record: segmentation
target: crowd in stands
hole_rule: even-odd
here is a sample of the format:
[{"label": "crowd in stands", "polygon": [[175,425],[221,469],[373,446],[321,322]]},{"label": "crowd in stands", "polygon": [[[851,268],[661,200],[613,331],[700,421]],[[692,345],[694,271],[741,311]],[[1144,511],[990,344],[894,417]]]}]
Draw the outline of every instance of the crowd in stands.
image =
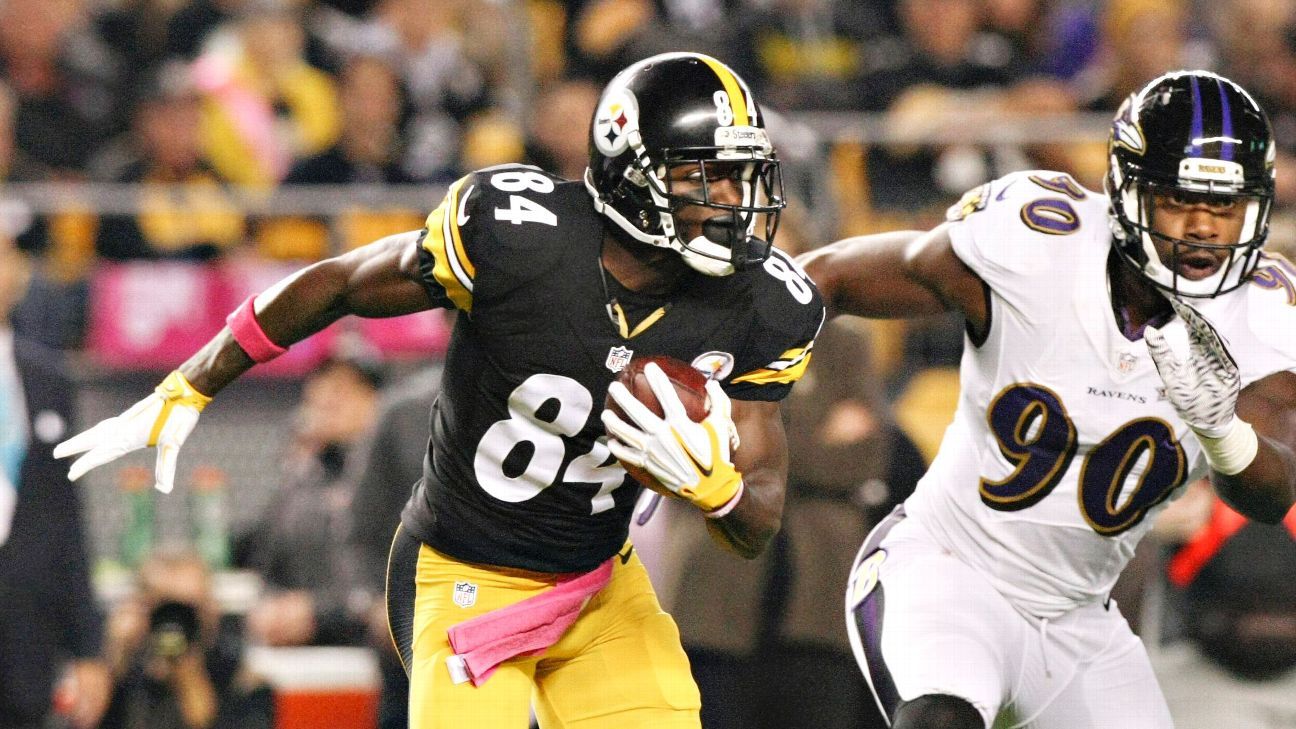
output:
[{"label": "crowd in stands", "polygon": [[[654,52],[688,49],[720,56],[748,80],[767,108],[794,199],[777,244],[796,253],[847,235],[932,224],[965,190],[1013,170],[1038,167],[1070,171],[1090,189],[1101,189],[1106,136],[1010,143],[984,132],[998,125],[1069,114],[1110,114],[1141,82],[1173,68],[1215,68],[1251,90],[1272,117],[1279,146],[1278,207],[1269,249],[1296,251],[1296,0],[576,0],[0,0],[0,242],[13,241],[36,261],[26,297],[13,312],[14,329],[60,349],[85,347],[92,280],[104,267],[132,262],[309,261],[420,224],[447,184],[475,168],[511,161],[531,162],[575,180],[585,171],[589,119],[600,89],[616,69]],[[838,323],[817,344],[815,366],[787,405],[793,471],[784,533],[762,561],[742,563],[719,554],[689,514],[667,508],[639,536],[665,606],[674,612],[702,686],[706,726],[879,727],[842,630],[839,603],[852,553],[872,524],[912,489],[955,406],[961,321],[939,318],[905,325]],[[381,581],[391,529],[421,465],[435,374],[385,388],[377,363],[330,358],[305,381],[286,470],[275,478],[270,508],[235,539],[234,566],[258,571],[267,591],[236,626],[213,614],[206,568],[190,553],[161,551],[139,568],[137,597],[118,605],[108,623],[108,658],[117,686],[104,726],[162,726],[150,685],[185,686],[166,727],[251,726],[268,710],[262,683],[242,672],[230,640],[277,646],[337,643],[374,646],[386,679],[383,726],[402,727],[401,672],[382,621]],[[1166,690],[1185,727],[1205,718],[1192,699],[1223,683],[1278,726],[1296,727],[1296,704],[1270,699],[1296,681],[1296,572],[1291,531],[1262,532],[1234,522],[1208,492],[1176,509],[1121,588],[1135,600],[1149,588],[1179,596],[1146,611],[1169,621],[1155,629],[1191,648],[1168,656]],[[257,207],[279,190],[338,185],[415,187],[418,206],[369,198],[328,212]],[[63,206],[32,203],[25,185],[56,182],[126,184],[130,199],[110,205],[72,191]],[[183,660],[159,662],[145,641],[159,605],[191,631]],[[818,112],[869,114],[877,139],[826,133],[809,121]],[[1180,553],[1226,530],[1195,570],[1165,571]],[[1267,599],[1241,604],[1229,600],[1247,592]]]}]

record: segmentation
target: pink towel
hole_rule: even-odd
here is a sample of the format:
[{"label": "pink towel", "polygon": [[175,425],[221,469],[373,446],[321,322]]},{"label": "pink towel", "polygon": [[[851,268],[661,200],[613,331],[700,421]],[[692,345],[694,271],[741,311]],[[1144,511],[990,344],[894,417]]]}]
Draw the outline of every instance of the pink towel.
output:
[{"label": "pink towel", "polygon": [[592,571],[561,580],[552,588],[540,594],[506,607],[497,609],[451,626],[447,632],[454,654],[449,661],[453,675],[460,666],[476,687],[484,683],[501,663],[511,658],[541,654],[557,641],[575,621],[589,598],[601,590],[611,578],[614,556]]}]

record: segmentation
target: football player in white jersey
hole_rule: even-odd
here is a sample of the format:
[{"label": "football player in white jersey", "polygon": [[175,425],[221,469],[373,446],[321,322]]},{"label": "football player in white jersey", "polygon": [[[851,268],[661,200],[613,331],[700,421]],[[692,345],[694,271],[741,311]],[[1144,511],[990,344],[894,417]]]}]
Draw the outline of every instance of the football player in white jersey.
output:
[{"label": "football player in white jersey", "polygon": [[1296,268],[1263,250],[1273,196],[1274,143],[1266,115],[1243,88],[1213,73],[1194,71],[1164,74],[1127,99],[1112,125],[1106,195],[1083,188],[1065,174],[1043,171],[1015,173],[972,191],[950,210],[947,222],[927,233],[905,232],[849,239],[807,255],[802,261],[834,313],[890,318],[957,309],[967,320],[958,410],[933,463],[912,497],[869,536],[853,567],[845,604],[857,660],[894,729],[983,729],[1007,706],[1022,726],[1046,729],[1164,729],[1173,725],[1144,650],[1107,594],[1156,514],[1190,481],[1209,473],[1222,497],[1248,517],[1275,524],[1292,507],[1296,486]]}]

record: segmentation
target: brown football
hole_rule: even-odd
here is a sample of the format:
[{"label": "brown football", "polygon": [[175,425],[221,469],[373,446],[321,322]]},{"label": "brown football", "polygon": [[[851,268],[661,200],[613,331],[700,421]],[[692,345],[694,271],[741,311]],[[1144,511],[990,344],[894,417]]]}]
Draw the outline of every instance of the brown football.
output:
[{"label": "brown football", "polygon": [[[665,416],[661,406],[651,388],[644,372],[645,365],[652,361],[657,364],[670,381],[681,401],[689,418],[699,423],[707,416],[707,395],[705,390],[706,376],[682,360],[664,355],[635,356],[628,365],[618,373],[616,380],[622,383],[634,397],[644,404],[656,415]],[[667,493],[645,469],[622,463],[627,472],[638,482],[656,491]],[[631,425],[636,425],[623,411],[609,395],[606,399],[605,406]]]}]

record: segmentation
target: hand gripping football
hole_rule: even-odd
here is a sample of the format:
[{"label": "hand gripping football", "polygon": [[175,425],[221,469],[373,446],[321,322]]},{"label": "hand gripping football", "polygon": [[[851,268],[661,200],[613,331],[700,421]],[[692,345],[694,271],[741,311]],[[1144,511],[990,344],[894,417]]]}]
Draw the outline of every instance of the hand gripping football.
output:
[{"label": "hand gripping football", "polygon": [[[624,385],[634,397],[645,405],[658,417],[664,417],[664,412],[650,386],[643,368],[650,362],[656,363],[668,378],[681,401],[689,418],[695,422],[702,422],[707,414],[706,376],[683,361],[664,355],[634,357],[615,379]],[[669,494],[644,468],[622,463],[627,472],[639,483],[663,494]],[[609,394],[604,407],[628,422],[633,422]]]}]

